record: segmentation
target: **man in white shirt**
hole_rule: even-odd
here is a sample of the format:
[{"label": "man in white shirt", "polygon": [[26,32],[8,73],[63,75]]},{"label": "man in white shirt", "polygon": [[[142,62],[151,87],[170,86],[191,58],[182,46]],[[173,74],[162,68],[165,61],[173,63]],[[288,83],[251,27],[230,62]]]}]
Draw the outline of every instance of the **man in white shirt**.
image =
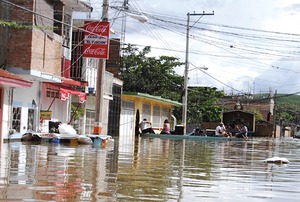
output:
[{"label": "man in white shirt", "polygon": [[151,126],[151,122],[147,121],[147,119],[143,119],[143,120],[139,125],[141,129],[142,133],[148,133],[155,134],[155,133]]},{"label": "man in white shirt", "polygon": [[222,122],[216,127],[215,131],[215,135],[218,136],[226,136],[226,133],[224,124]]},{"label": "man in white shirt", "polygon": [[222,122],[216,127],[215,131],[215,135],[218,136],[222,136],[230,138],[232,137],[232,133],[226,131],[227,129],[223,123]]}]

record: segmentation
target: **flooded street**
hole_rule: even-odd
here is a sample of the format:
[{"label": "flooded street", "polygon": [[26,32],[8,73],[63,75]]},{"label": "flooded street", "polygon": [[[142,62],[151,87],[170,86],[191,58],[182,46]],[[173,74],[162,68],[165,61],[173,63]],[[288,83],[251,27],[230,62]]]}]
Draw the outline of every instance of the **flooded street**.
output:
[{"label": "flooded street", "polygon": [[[0,166],[0,201],[151,201],[285,201],[299,201],[300,181],[300,140],[291,138],[273,139],[254,139],[247,142],[229,141],[202,141],[140,138],[128,138],[116,139],[105,147],[88,145],[76,145],[45,143],[38,144],[17,142],[3,143],[0,148],[1,157]],[[262,160],[275,156],[287,158],[291,163],[283,164],[266,163]]]}]

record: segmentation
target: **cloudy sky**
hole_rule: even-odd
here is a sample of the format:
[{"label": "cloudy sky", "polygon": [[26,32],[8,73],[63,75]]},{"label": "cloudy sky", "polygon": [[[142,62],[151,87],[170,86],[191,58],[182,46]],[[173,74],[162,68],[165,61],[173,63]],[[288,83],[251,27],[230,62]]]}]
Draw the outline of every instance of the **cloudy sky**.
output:
[{"label": "cloudy sky", "polygon": [[[129,17],[126,18],[125,43],[135,44],[140,48],[151,45],[152,49],[151,56],[165,55],[178,57],[180,61],[185,62],[186,56],[186,43],[187,13],[206,14],[214,13],[214,15],[190,15],[189,55],[189,85],[210,86],[215,87],[228,93],[266,93],[270,89],[279,93],[293,93],[300,92],[300,8],[300,3],[296,0],[150,0],[129,0],[129,12],[146,16],[149,20],[145,23],[141,23]],[[116,34],[110,37],[120,37],[122,20],[120,12],[115,8],[110,8],[109,17]],[[102,17],[102,0],[86,0],[91,2],[94,10],[90,18],[97,19]],[[110,1],[110,6],[115,7],[122,6],[123,1]],[[184,75],[184,66],[175,69],[178,74]],[[208,67],[206,71],[201,70],[201,67]]]}]

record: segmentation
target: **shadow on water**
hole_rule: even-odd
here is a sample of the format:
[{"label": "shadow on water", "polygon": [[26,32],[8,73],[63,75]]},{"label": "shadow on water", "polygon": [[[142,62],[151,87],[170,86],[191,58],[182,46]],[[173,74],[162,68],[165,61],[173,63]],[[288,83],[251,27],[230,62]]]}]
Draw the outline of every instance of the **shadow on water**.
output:
[{"label": "shadow on water", "polygon": [[[216,141],[203,141],[141,138],[133,136],[124,136],[104,146],[59,144],[44,143],[38,144],[15,142],[0,144],[1,161],[0,168],[0,201],[193,201],[205,200],[216,201],[280,201],[284,200],[298,201],[298,192],[300,172],[300,162],[299,157],[300,141],[291,138],[275,139],[254,139],[246,142]],[[290,164],[270,164],[262,161],[273,156],[289,158]]]}]

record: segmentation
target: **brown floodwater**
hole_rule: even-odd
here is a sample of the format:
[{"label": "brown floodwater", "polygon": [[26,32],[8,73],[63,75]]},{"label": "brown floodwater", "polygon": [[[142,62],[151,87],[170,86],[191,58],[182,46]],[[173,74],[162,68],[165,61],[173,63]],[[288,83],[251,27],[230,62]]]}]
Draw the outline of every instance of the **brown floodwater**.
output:
[{"label": "brown floodwater", "polygon": [[[257,138],[246,142],[224,141],[202,141],[122,137],[118,138],[104,146],[48,143],[44,142],[39,144],[16,142],[3,143],[0,147],[0,201],[101,201],[105,202],[116,201],[221,201],[299,201],[300,181],[300,139],[285,138],[277,139],[269,139]],[[265,163],[263,160],[274,156],[287,158],[291,163],[283,164]]]}]

